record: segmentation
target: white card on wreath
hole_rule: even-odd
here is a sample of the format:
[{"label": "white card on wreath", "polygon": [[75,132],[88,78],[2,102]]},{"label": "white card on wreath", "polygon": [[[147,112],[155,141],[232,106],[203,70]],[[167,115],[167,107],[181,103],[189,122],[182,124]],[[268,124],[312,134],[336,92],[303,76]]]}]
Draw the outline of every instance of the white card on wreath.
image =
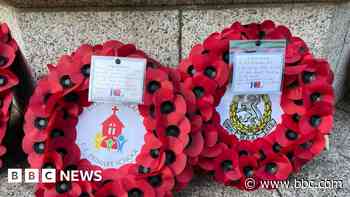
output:
[{"label": "white card on wreath", "polygon": [[89,88],[89,101],[92,102],[115,103],[142,103],[143,95],[144,81],[146,66],[146,59],[138,58],[115,57],[109,56],[92,56],[91,63],[91,70]]},{"label": "white card on wreath", "polygon": [[[241,41],[231,41],[230,46],[230,61],[233,66],[233,75],[231,89],[232,92],[237,95],[254,94],[261,94],[280,93],[284,66],[285,48],[285,40],[263,40],[259,41],[249,40],[245,41],[239,40]],[[255,43],[259,42],[258,45]]]}]

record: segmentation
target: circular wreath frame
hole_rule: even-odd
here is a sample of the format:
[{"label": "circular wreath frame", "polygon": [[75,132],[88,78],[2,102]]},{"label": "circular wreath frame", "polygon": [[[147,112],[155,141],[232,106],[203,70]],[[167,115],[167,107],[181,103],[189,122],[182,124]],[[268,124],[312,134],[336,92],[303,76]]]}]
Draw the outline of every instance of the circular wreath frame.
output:
[{"label": "circular wreath frame", "polygon": [[[179,69],[181,73],[182,84],[182,92],[185,96],[188,107],[188,115],[190,119],[201,120],[202,124],[201,131],[206,145],[196,160],[196,164],[205,171],[213,171],[218,182],[244,190],[253,190],[260,187],[260,180],[286,180],[293,171],[299,171],[303,165],[320,153],[325,148],[325,136],[330,134],[332,126],[334,109],[334,95],[332,85],[334,76],[327,61],[314,58],[306,44],[301,38],[293,36],[288,28],[282,25],[276,25],[273,21],[267,20],[261,23],[253,23],[245,25],[237,22],[220,32],[213,33],[204,40],[203,44],[197,44],[192,48],[188,57],[180,62]],[[260,40],[262,39],[274,40],[284,38],[287,42],[283,85],[283,94],[281,100],[281,107],[283,111],[282,121],[270,134],[252,141],[240,140],[234,135],[228,134],[220,123],[220,116],[216,110],[230,80],[230,71],[232,67],[229,63],[229,40]],[[253,184],[248,181],[254,179]]]},{"label": "circular wreath frame", "polygon": [[[11,70],[17,56],[19,48],[16,42],[10,33],[10,29],[6,23],[0,23],[0,108],[0,157],[6,153],[6,147],[1,144],[2,141],[6,134],[9,118],[10,120],[10,106],[12,102],[14,96],[13,92],[13,88],[18,85],[19,81],[17,77]],[[3,163],[0,159],[0,167],[2,167]]]},{"label": "circular wreath frame", "polygon": [[[36,184],[36,196],[168,196],[172,196],[172,190],[178,190],[187,185],[192,177],[192,168],[188,164],[190,156],[199,155],[203,146],[198,146],[196,135],[191,132],[191,125],[189,120],[186,116],[187,108],[184,97],[179,93],[180,75],[178,71],[161,65],[131,44],[124,44],[114,39],[97,46],[83,45],[70,55],[65,55],[61,57],[57,65],[48,65],[49,74],[39,80],[34,93],[30,100],[25,116],[23,149],[28,155],[28,161],[31,167],[40,169],[53,168],[59,171],[76,169],[81,170],[102,170],[102,182],[89,182],[85,181],[71,182],[64,181],[53,184],[42,183]],[[80,158],[80,148],[75,144],[76,134],[76,126],[79,114],[92,103],[87,101],[91,59],[91,55],[115,56],[122,57],[147,58],[147,64],[145,82],[144,100],[143,104],[138,106],[140,113],[144,118],[143,122],[146,129],[145,143],[136,159],[135,163],[126,164],[116,169],[112,168],[102,169],[98,166],[91,164],[88,160]]]}]

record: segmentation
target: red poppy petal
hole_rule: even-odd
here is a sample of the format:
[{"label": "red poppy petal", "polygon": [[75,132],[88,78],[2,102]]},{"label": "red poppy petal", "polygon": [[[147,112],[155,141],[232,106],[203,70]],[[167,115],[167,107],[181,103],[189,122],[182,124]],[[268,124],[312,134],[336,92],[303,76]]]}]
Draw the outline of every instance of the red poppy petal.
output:
[{"label": "red poppy petal", "polygon": [[83,59],[84,56],[86,56],[86,54],[90,54],[90,57],[93,52],[93,46],[92,46],[88,44],[84,44],[82,45],[74,52],[73,57],[74,58],[78,60]]},{"label": "red poppy petal", "polygon": [[176,110],[177,113],[184,114],[186,113],[186,109],[187,107],[185,99],[180,95],[176,95],[175,98],[174,102]]},{"label": "red poppy petal", "polygon": [[191,143],[185,150],[185,152],[188,156],[193,157],[198,156],[201,152],[203,150],[204,144],[204,140],[202,134],[199,132],[195,132],[197,133],[191,133],[191,139],[192,139]]},{"label": "red poppy petal", "polygon": [[196,71],[202,71],[204,67],[204,65],[208,65],[209,61],[209,56],[201,54],[205,51],[203,45],[197,44],[191,50],[190,55],[189,53],[189,58],[193,64],[195,68]]},{"label": "red poppy petal", "polygon": [[6,44],[0,43],[0,57],[2,61],[1,60],[2,65],[0,65],[1,68],[6,68],[11,65],[12,65],[16,56],[15,52],[16,52],[11,46]]},{"label": "red poppy petal", "polygon": [[103,48],[110,48],[117,49],[123,46],[124,44],[122,42],[115,40],[110,40],[104,43],[103,44]]},{"label": "red poppy petal", "polygon": [[124,45],[118,48],[116,52],[116,55],[120,57],[125,57],[135,52],[136,50],[136,49],[135,45],[131,44],[128,44]]},{"label": "red poppy petal", "polygon": [[214,146],[217,142],[218,138],[218,133],[214,130],[215,131],[210,131],[206,130],[209,132],[205,132],[205,142],[206,146],[210,147]]},{"label": "red poppy petal", "polygon": [[203,118],[204,121],[209,121],[211,118],[214,112],[214,109],[211,107],[205,107],[200,109],[200,113]]},{"label": "red poppy petal", "polygon": [[300,64],[302,65],[290,66],[285,67],[285,74],[288,75],[295,75],[299,74],[304,71],[307,66],[306,64]]},{"label": "red poppy petal", "polygon": [[156,93],[155,91],[154,97],[153,99],[154,99],[153,103],[159,104],[159,105],[166,101],[170,101],[172,100],[174,95],[173,96],[173,91],[168,89],[164,89],[163,88],[159,89]]},{"label": "red poppy petal", "polygon": [[168,75],[165,71],[158,69],[149,68],[148,70],[147,68],[146,75],[146,79],[149,80],[155,80],[160,82],[166,80],[168,80]]},{"label": "red poppy petal", "polygon": [[178,154],[180,155],[176,155],[176,159],[174,163],[172,163],[169,167],[173,172],[176,175],[180,174],[185,168],[186,166],[187,160],[187,156],[184,154]]},{"label": "red poppy petal", "polygon": [[208,94],[213,94],[217,87],[217,83],[213,80],[201,74],[195,74],[194,79],[193,77],[193,82],[194,86],[199,86],[205,89],[205,93]]},{"label": "red poppy petal", "polygon": [[215,77],[215,78],[218,83],[218,84],[220,87],[226,85],[229,79],[229,76],[230,71],[229,65],[222,61],[218,61],[220,62],[213,63],[216,64],[218,69],[217,68],[217,73]]},{"label": "red poppy petal", "polygon": [[301,87],[294,87],[296,88],[291,88],[285,91],[287,92],[283,93],[287,96],[284,96],[289,99],[297,100],[302,98],[303,94],[303,88]]},{"label": "red poppy petal", "polygon": [[213,158],[217,156],[222,153],[223,149],[226,147],[223,143],[219,143],[212,147],[205,147],[202,152],[201,155],[206,157]]},{"label": "red poppy petal", "polygon": [[283,111],[287,114],[305,114],[306,110],[306,109],[303,105],[299,105],[295,104],[295,102],[294,101],[284,97],[282,97],[281,104]]},{"label": "red poppy petal", "polygon": [[170,136],[169,138],[168,136],[168,144],[169,148],[175,152],[175,153],[179,154],[179,153],[183,152],[184,149],[186,144],[184,144],[184,142],[176,137],[174,137]]},{"label": "red poppy petal", "polygon": [[127,196],[127,191],[125,191],[121,183],[117,181],[114,181],[105,185],[100,189],[96,192],[96,197],[111,196]]},{"label": "red poppy petal", "polygon": [[143,192],[143,196],[155,196],[155,193],[153,189],[149,184],[142,180],[135,180],[135,178],[130,176],[131,177],[126,177],[126,178],[123,182],[124,188],[128,191],[130,191],[134,189],[138,189],[142,191]]},{"label": "red poppy petal", "polygon": [[178,175],[176,177],[177,182],[183,183],[187,183],[190,182],[190,181],[192,178],[194,174],[192,169],[188,166],[186,166],[186,168]]},{"label": "red poppy petal", "polygon": [[241,178],[242,176],[242,175],[238,168],[233,169],[235,170],[231,170],[225,173],[224,172],[225,178],[226,179],[233,180],[237,180]]},{"label": "red poppy petal", "polygon": [[0,146],[0,156],[4,155],[6,152],[6,147],[1,145]]},{"label": "red poppy petal", "polygon": [[2,92],[6,90],[11,88],[19,83],[17,76],[10,71],[6,69],[1,69],[0,72],[0,77],[2,85],[1,83],[0,88],[0,92]]},{"label": "red poppy petal", "polygon": [[214,170],[214,166],[215,168],[214,164],[211,159],[201,158],[200,158],[198,162],[198,166],[205,170],[210,171]]},{"label": "red poppy petal", "polygon": [[184,59],[183,61],[182,59],[178,67],[181,73],[182,80],[183,79],[184,79],[191,76],[192,75],[196,72],[192,63],[191,60],[188,59]]}]

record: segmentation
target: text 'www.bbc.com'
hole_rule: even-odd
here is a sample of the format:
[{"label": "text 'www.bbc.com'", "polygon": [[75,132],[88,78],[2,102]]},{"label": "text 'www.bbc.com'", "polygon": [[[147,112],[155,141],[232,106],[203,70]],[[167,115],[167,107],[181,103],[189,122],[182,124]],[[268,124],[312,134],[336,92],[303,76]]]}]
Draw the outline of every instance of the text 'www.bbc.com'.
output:
[{"label": "text 'www.bbc.com'", "polygon": [[340,188],[340,189],[344,187],[343,182],[343,180],[322,179],[320,180],[311,180],[301,179],[277,181],[279,180],[256,180],[252,178],[247,178],[244,183],[247,190],[248,189],[249,190],[254,189],[259,186],[262,188],[269,189],[279,189],[285,188],[302,189],[306,189],[310,188],[315,189],[336,189]]}]

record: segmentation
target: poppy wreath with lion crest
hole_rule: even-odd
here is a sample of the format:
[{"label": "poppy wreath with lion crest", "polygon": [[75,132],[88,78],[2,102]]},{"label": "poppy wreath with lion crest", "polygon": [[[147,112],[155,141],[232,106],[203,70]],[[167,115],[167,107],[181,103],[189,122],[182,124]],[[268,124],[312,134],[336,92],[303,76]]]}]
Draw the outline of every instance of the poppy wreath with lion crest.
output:
[{"label": "poppy wreath with lion crest", "polygon": [[[216,32],[207,37],[202,44],[197,44],[192,48],[188,57],[182,60],[179,66],[182,83],[181,89],[188,106],[188,117],[200,128],[193,125],[192,129],[201,133],[204,139],[204,149],[194,161],[199,167],[206,171],[214,172],[216,180],[221,183],[244,190],[252,190],[260,187],[259,180],[285,180],[294,172],[300,170],[303,165],[319,154],[325,147],[326,136],[331,132],[334,110],[333,106],[334,100],[334,95],[332,86],[333,74],[327,61],[315,58],[305,43],[301,38],[293,36],[288,28],[282,25],[278,25],[268,20],[261,23],[253,23],[245,25],[237,22],[220,32]],[[285,62],[282,86],[281,104],[282,114],[281,120],[268,135],[252,140],[240,140],[235,135],[229,134],[220,122],[220,116],[216,109],[225,93],[231,77],[230,73],[232,68],[229,62],[229,40],[262,40],[286,40]],[[245,185],[246,179],[254,179],[255,183],[252,187]],[[234,116],[235,108],[230,114]]]}]

